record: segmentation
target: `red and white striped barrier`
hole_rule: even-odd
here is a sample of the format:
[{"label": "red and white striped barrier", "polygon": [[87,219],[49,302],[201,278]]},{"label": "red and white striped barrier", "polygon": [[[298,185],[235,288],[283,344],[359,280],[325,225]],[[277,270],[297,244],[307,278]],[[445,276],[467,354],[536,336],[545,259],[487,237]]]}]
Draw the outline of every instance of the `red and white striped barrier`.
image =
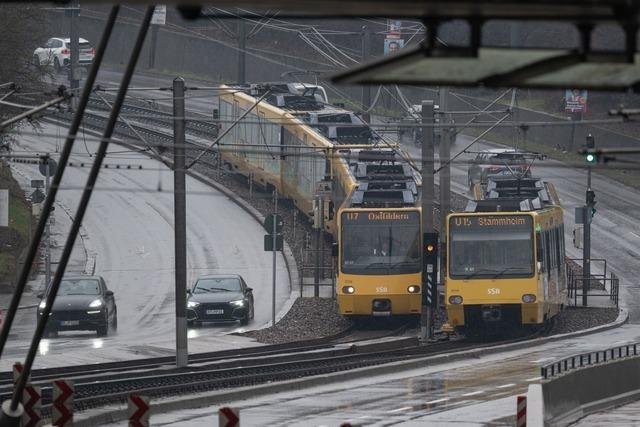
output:
[{"label": "red and white striped barrier", "polygon": [[128,398],[129,427],[149,427],[150,409],[149,403],[150,399],[146,396],[135,395],[131,394]]},{"label": "red and white striped barrier", "polygon": [[26,386],[23,393],[23,402],[24,412],[22,418],[22,427],[40,427],[43,423],[41,412],[41,388],[37,386]]},{"label": "red and white striped barrier", "polygon": [[227,407],[223,407],[219,409],[219,427],[239,427],[240,423],[239,410],[232,408]]},{"label": "red and white striped barrier", "polygon": [[52,423],[53,426],[62,427],[73,425],[73,402],[74,386],[72,381],[62,380],[53,380],[53,400]]},{"label": "red and white striped barrier", "polygon": [[526,415],[527,399],[525,395],[517,396],[517,410],[516,427],[526,427]]},{"label": "red and white striped barrier", "polygon": [[13,374],[13,384],[15,385],[18,383],[20,375],[21,375],[24,367],[23,367],[22,363],[18,362],[15,362],[13,366],[12,372]]}]

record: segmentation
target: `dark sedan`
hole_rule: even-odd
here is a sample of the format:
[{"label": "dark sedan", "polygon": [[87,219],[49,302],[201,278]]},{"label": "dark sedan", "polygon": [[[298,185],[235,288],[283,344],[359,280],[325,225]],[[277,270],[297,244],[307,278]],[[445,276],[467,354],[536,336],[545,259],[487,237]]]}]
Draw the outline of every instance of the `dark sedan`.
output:
[{"label": "dark sedan", "polygon": [[247,325],[249,321],[254,318],[254,304],[252,288],[248,287],[241,275],[211,275],[200,277],[188,292],[187,309],[188,326],[192,326],[205,322],[235,321],[239,320],[241,325]]},{"label": "dark sedan", "polygon": [[[117,326],[117,309],[113,292],[107,289],[104,279],[99,276],[83,276],[85,277],[64,278],[61,282],[47,325],[47,335],[57,335],[58,331],[81,330],[95,330],[98,336],[107,336],[110,324],[115,330]],[[37,296],[42,299],[38,307],[38,317],[39,319],[47,303],[43,293]]]}]

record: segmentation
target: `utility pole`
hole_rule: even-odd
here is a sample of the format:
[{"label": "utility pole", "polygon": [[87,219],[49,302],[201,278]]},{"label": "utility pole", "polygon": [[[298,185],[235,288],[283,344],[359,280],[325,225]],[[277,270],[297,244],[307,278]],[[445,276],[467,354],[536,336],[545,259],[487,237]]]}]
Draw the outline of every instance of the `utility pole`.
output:
[{"label": "utility pole", "polygon": [[188,349],[186,307],[187,303],[186,298],[187,285],[186,280],[186,195],[185,168],[185,87],[184,80],[180,77],[173,79],[173,105],[174,127],[174,220],[175,254],[176,329],[176,368],[182,368],[188,366]]},{"label": "utility pole", "polygon": [[246,30],[246,22],[243,18],[239,18],[238,25],[238,83],[245,83],[246,79],[246,37],[247,39]]},{"label": "utility pole", "polygon": [[[441,248],[446,248],[446,218],[450,211],[451,199],[451,171],[449,166],[443,167],[443,165],[448,165],[450,158],[451,133],[449,131],[450,116],[447,112],[448,108],[448,101],[449,89],[441,87],[439,90],[439,96],[440,128],[439,163],[441,168],[439,172],[440,208],[440,244]],[[444,280],[446,271],[446,258],[444,250],[440,250],[440,284],[444,284]],[[438,296],[436,294],[436,305],[437,307]]]},{"label": "utility pole", "polygon": [[[422,101],[422,135],[423,137],[422,146],[422,231],[423,235],[435,232],[434,227],[433,216],[435,191],[434,184],[434,145],[433,141],[434,101]],[[422,340],[432,339],[432,321],[433,313],[428,291],[429,284],[427,276],[423,271],[422,284],[421,336]]]},{"label": "utility pole", "polygon": [[275,188],[273,193],[274,201],[274,215],[272,234],[272,242],[273,246],[272,257],[272,327],[275,328],[276,322],[275,323],[276,303],[276,274],[277,252],[277,239],[278,235],[277,230],[277,205],[278,199],[277,188]]},{"label": "utility pole", "polygon": [[[591,225],[594,202],[594,194],[591,188],[591,165],[588,163],[587,170],[587,179],[586,200],[583,218],[584,218],[583,239],[583,288],[582,303],[585,308],[588,304],[588,292],[590,285],[591,278],[590,269],[590,225]],[[595,149],[595,140],[591,134],[588,134],[586,138],[586,143],[585,145],[587,149]]]},{"label": "utility pole", "polygon": [[157,43],[158,32],[159,30],[158,25],[151,25],[151,36],[149,54],[148,68],[150,69],[154,68],[155,64],[155,58]]},{"label": "utility pole", "polygon": [[[371,31],[366,25],[362,27],[361,37],[362,35],[362,50],[361,54],[362,58],[362,63],[364,63],[369,59],[371,52]],[[371,107],[371,85],[367,84],[362,86],[362,103],[364,110],[366,110]],[[364,112],[362,117],[365,122],[370,123],[370,112]]]},{"label": "utility pole", "polygon": [[[45,260],[45,289],[50,285],[51,279],[51,237],[50,220],[51,216],[48,217],[45,230],[46,235],[45,239],[46,243]],[[50,177],[51,173],[50,164],[50,157],[48,154],[46,158],[45,171],[46,171],[45,178],[45,194],[48,194],[50,185]]]},{"label": "utility pole", "polygon": [[79,13],[79,0],[74,0],[71,2],[70,15],[70,59],[68,75],[69,86],[73,95],[71,103],[75,111],[76,102],[74,100],[78,98],[79,92],[79,75],[80,71],[79,66],[79,47],[78,24],[77,20]]},{"label": "utility pole", "polygon": [[320,261],[320,244],[322,229],[323,211],[322,200],[322,196],[317,195],[315,198],[314,221],[313,227],[315,231],[315,247],[314,256],[315,260],[314,279],[314,297],[319,297],[320,268],[321,268]]}]

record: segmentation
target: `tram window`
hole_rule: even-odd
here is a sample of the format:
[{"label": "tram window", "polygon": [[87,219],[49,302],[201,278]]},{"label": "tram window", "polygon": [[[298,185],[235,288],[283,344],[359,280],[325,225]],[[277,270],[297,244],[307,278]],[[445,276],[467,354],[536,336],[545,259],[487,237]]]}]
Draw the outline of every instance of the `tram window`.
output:
[{"label": "tram window", "polygon": [[536,232],[536,258],[537,262],[539,262],[543,263],[543,246],[542,237],[540,232]]}]

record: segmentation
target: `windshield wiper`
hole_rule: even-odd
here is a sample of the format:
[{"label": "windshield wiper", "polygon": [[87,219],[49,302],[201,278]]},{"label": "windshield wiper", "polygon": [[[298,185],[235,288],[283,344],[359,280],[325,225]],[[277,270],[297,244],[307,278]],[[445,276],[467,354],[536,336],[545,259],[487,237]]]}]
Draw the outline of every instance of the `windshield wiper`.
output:
[{"label": "windshield wiper", "polygon": [[224,291],[229,291],[231,290],[224,288],[220,288],[215,287],[211,288],[200,288],[198,289],[203,290],[207,292]]},{"label": "windshield wiper", "polygon": [[505,273],[509,271],[521,271],[526,269],[526,267],[516,266],[511,266],[505,268],[492,277],[494,278],[494,279]]},{"label": "windshield wiper", "polygon": [[420,261],[408,261],[404,260],[406,261],[401,261],[394,263],[390,265],[391,267],[408,266],[414,266],[420,263]]},{"label": "windshield wiper", "polygon": [[463,277],[464,280],[468,280],[483,272],[489,272],[496,273],[499,271],[495,269],[490,269],[484,268],[482,269],[476,270],[473,272]]},{"label": "windshield wiper", "polygon": [[387,268],[391,265],[389,263],[383,262],[376,262],[368,264],[366,268],[377,268],[382,267]]}]

